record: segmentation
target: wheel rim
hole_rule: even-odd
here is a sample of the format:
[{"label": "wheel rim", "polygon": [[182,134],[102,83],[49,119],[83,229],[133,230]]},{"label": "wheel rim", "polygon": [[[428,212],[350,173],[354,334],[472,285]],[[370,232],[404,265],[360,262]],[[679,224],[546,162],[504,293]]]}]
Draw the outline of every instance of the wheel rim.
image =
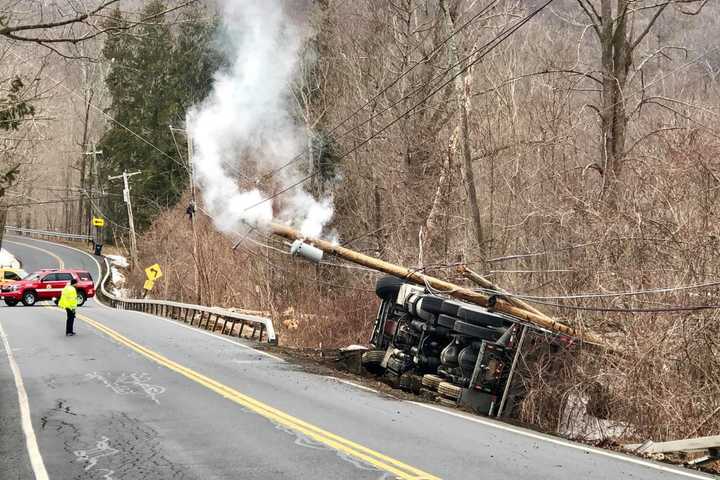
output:
[{"label": "wheel rim", "polygon": [[29,304],[31,305],[35,303],[35,298],[34,294],[30,293],[26,293],[24,296],[25,303]]},{"label": "wheel rim", "polygon": [[86,298],[83,293],[78,293],[78,305],[80,306],[84,304],[86,300]]}]

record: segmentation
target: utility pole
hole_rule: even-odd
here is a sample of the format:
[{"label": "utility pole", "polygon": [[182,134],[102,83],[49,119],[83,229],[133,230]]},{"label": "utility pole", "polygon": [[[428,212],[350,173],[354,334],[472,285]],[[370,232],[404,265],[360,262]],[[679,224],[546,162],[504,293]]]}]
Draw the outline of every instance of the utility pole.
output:
[{"label": "utility pole", "polygon": [[128,180],[133,176],[143,173],[140,171],[129,173],[125,170],[122,175],[108,177],[108,180],[114,180],[122,178],[124,183],[123,198],[127,205],[130,234],[130,241],[131,269],[137,266],[138,261],[137,254],[137,246],[131,200],[130,188]]},{"label": "utility pole", "polygon": [[191,203],[188,208],[188,214],[190,218],[193,242],[194,278],[194,284],[196,295],[196,300],[198,304],[202,304],[202,298],[200,280],[200,275],[198,251],[198,244],[195,220],[196,206],[196,191],[194,182],[193,157],[194,155],[192,137],[189,131],[182,129],[178,129],[170,125],[171,132],[177,131],[185,134],[187,144],[188,162],[187,171],[188,169],[191,197]]},{"label": "utility pole", "polygon": [[[103,151],[96,149],[95,143],[91,143],[91,150],[82,154],[85,155],[92,156],[92,163],[89,169],[90,174],[93,178],[89,183],[89,189],[85,182],[85,178],[81,179],[81,188],[84,189],[89,190],[88,195],[89,198],[88,203],[87,216],[85,219],[85,213],[84,202],[81,201],[80,213],[82,225],[81,226],[81,233],[85,232],[89,233],[91,231],[90,224],[90,219],[93,215],[93,210],[92,201],[94,190],[94,178],[96,173],[97,163],[97,156],[103,154]],[[83,164],[82,173],[80,174],[84,177],[86,169]]]}]

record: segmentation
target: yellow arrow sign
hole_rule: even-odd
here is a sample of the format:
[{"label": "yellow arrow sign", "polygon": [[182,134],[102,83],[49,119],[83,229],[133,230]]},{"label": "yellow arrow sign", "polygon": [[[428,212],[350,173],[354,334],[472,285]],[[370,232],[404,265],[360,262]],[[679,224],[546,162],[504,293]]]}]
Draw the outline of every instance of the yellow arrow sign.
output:
[{"label": "yellow arrow sign", "polygon": [[159,264],[155,264],[145,269],[147,279],[154,282],[156,280],[162,277],[163,275]]},{"label": "yellow arrow sign", "polygon": [[152,280],[146,280],[143,288],[148,291],[153,289],[154,285],[154,281]]},{"label": "yellow arrow sign", "polygon": [[94,217],[92,221],[92,224],[97,227],[103,227],[105,224],[105,220],[102,218]]}]

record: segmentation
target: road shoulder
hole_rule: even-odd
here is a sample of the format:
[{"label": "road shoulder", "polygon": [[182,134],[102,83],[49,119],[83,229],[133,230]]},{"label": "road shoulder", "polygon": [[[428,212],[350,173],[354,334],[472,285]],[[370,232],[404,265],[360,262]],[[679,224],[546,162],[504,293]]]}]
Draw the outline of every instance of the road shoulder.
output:
[{"label": "road shoulder", "polygon": [[25,438],[22,427],[18,396],[14,379],[5,347],[0,342],[0,471],[4,480],[22,480],[34,478],[26,446]]}]

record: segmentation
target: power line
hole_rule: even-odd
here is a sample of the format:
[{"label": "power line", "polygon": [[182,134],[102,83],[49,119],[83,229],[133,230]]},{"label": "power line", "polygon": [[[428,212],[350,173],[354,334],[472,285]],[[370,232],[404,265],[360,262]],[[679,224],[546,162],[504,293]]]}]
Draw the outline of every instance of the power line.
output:
[{"label": "power line", "polygon": [[660,308],[624,308],[602,307],[591,307],[570,305],[566,305],[536,300],[528,300],[529,302],[546,306],[550,306],[563,309],[583,311],[603,312],[626,313],[668,313],[675,312],[696,311],[720,309],[720,305],[677,306],[677,305]]},{"label": "power line", "polygon": [[[497,4],[498,0],[494,0],[487,5],[473,16],[465,23],[456,29],[430,52],[426,54],[423,58],[404,71],[377,93],[373,97],[348,115],[332,128],[328,131],[328,135],[332,134],[363,110],[370,105],[374,103],[383,95],[417,67],[425,63],[432,57],[448,42],[467,27],[479,17],[485,13]],[[361,123],[344,132],[335,139],[343,138],[352,132],[363,126],[373,119],[386,112],[391,108],[406,100],[419,91],[424,86],[420,86],[386,108],[380,112],[373,115]],[[262,179],[270,178],[279,172],[302,158],[307,153],[303,151],[281,166],[263,175]],[[432,78],[428,83],[444,76],[448,73],[456,66],[467,60],[468,56],[454,65],[446,69],[440,74]],[[479,48],[469,56],[471,56],[478,52]]]},{"label": "power line", "polygon": [[29,202],[23,203],[9,204],[3,205],[6,207],[16,207],[29,206],[51,204],[68,203],[82,200],[84,198],[92,198],[97,199],[108,198],[107,194],[102,196],[90,197],[82,197],[63,199],[58,200],[40,201]]},{"label": "power line", "polygon": [[713,281],[711,282],[675,287],[664,287],[652,289],[634,291],[612,292],[582,293],[576,294],[549,296],[538,296],[514,293],[510,294],[490,289],[478,288],[474,290],[495,295],[506,295],[525,300],[552,300],[575,299],[611,298],[646,295],[658,294],[700,289],[720,286],[720,281]]}]

